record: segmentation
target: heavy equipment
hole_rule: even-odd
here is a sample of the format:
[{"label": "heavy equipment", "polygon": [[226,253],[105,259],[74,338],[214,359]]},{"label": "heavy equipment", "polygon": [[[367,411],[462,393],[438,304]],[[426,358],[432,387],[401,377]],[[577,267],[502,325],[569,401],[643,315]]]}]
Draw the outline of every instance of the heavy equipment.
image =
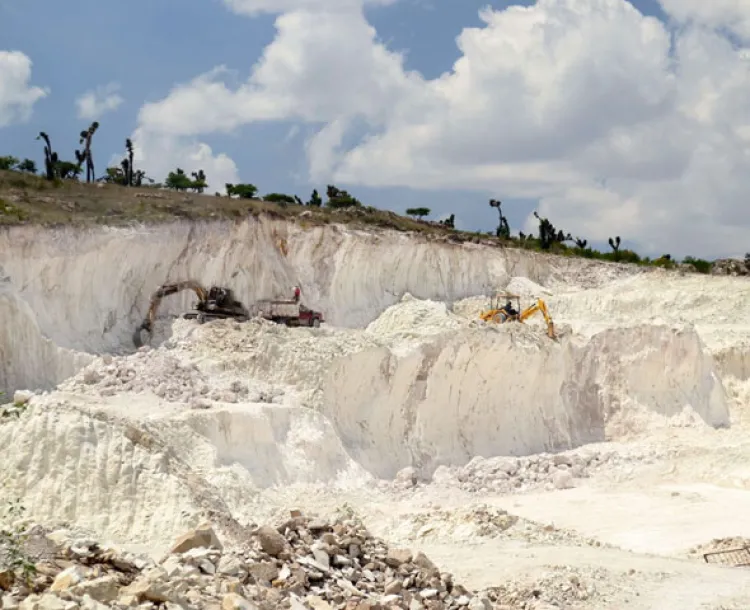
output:
[{"label": "heavy equipment", "polygon": [[260,300],[255,303],[252,308],[252,315],[258,315],[273,322],[290,326],[300,326],[319,327],[324,320],[323,314],[318,311],[312,310],[300,303],[300,288],[295,286],[294,293],[294,298],[290,300]]},{"label": "heavy equipment", "polygon": [[302,326],[319,327],[324,320],[321,312],[309,309],[300,303],[300,287],[295,287],[293,300],[262,300],[255,303],[251,311],[235,299],[231,289],[212,285],[207,291],[199,282],[192,280],[163,284],[151,297],[149,309],[146,316],[133,335],[133,342],[137,348],[144,344],[143,332],[152,333],[157,311],[163,298],[184,290],[192,290],[197,294],[198,301],[193,310],[183,314],[182,318],[195,319],[200,325],[209,320],[230,318],[241,322],[249,320],[253,316],[258,315],[273,322],[290,326]]},{"label": "heavy equipment", "polygon": [[193,290],[199,299],[192,310],[182,315],[187,319],[195,319],[201,324],[208,320],[232,318],[241,321],[249,320],[250,314],[243,304],[235,299],[231,289],[212,285],[207,291],[199,282],[192,280],[187,280],[179,282],[164,284],[152,294],[148,311],[146,316],[133,335],[133,341],[137,348],[144,344],[142,332],[152,333],[157,311],[163,298],[185,290]]},{"label": "heavy equipment", "polygon": [[[545,302],[540,298],[532,305],[521,311],[520,299],[520,295],[508,294],[497,294],[495,297],[490,299],[489,308],[480,313],[480,319],[486,322],[491,322],[501,324],[510,321],[517,321],[523,323],[537,312],[541,312],[547,325],[547,334],[553,341],[557,339],[553,322],[550,316]],[[513,301],[515,301],[515,309],[513,306]]]}]

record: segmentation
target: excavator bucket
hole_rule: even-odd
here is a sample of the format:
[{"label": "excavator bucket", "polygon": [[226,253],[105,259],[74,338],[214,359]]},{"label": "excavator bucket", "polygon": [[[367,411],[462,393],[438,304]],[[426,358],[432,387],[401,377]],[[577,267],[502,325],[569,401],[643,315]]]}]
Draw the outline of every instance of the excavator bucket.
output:
[{"label": "excavator bucket", "polygon": [[148,318],[142,324],[137,327],[132,336],[133,343],[137,349],[141,347],[146,343],[147,339],[144,339],[144,333],[150,334],[151,330],[148,324]]},{"label": "excavator bucket", "polygon": [[550,321],[547,327],[547,334],[551,339],[555,340],[559,339],[558,338],[555,331],[554,324],[554,323]]}]

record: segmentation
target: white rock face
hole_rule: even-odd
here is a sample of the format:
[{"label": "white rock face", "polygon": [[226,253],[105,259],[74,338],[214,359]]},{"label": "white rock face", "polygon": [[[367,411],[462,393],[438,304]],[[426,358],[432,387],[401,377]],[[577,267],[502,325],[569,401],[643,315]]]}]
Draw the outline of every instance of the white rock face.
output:
[{"label": "white rock face", "polygon": [[[206,285],[215,284],[231,287],[239,299],[247,304],[257,299],[290,295],[293,285],[301,285],[304,303],[324,312],[327,321],[335,326],[364,327],[407,292],[418,298],[449,302],[503,287],[514,276],[524,276],[548,286],[565,275],[594,283],[598,274],[587,271],[603,269],[600,275],[612,272],[613,267],[594,262],[561,258],[554,260],[527,252],[439,242],[397,232],[369,233],[332,226],[308,228],[284,222],[250,219],[241,222],[177,223],[144,228],[48,229],[17,226],[0,234],[0,276],[9,278],[0,294],[0,349],[16,355],[0,363],[0,388],[11,392],[31,385],[48,388],[70,375],[83,361],[69,359],[59,349],[98,353],[131,349],[131,334],[146,312],[150,295],[161,283],[192,278]],[[191,292],[165,298],[160,314],[176,316],[189,308],[196,298]],[[168,325],[159,324],[157,335],[168,331]],[[279,245],[285,239],[287,256]]]},{"label": "white rock face", "polygon": [[[725,426],[729,420],[720,366],[743,369],[739,355],[716,364],[711,349],[731,349],[709,317],[677,325],[661,323],[653,312],[625,325],[629,298],[644,313],[647,294],[663,283],[653,273],[600,288],[623,268],[584,260],[541,258],[527,252],[429,242],[398,234],[369,234],[332,227],[310,229],[250,219],[236,224],[172,225],[146,229],[98,229],[80,233],[22,228],[0,235],[0,263],[9,279],[0,295],[0,315],[11,322],[0,327],[0,390],[57,389],[46,396],[35,396],[17,417],[0,418],[0,445],[3,449],[0,493],[22,497],[33,519],[66,521],[119,541],[164,544],[210,515],[221,515],[221,533],[252,519],[259,491],[291,485],[365,486],[403,472],[398,484],[407,489],[433,477],[445,481],[475,457],[518,456],[571,449],[586,443],[642,433],[656,422],[690,426]],[[153,291],[160,283],[188,278],[229,286],[243,302],[283,294],[300,283],[305,304],[324,311],[329,324],[317,329],[292,329],[257,320],[244,323],[159,320],[157,347],[123,355]],[[555,343],[545,336],[539,319],[497,327],[476,320],[488,292],[508,285],[527,299],[542,296],[559,326],[576,328]],[[577,475],[572,464],[569,477],[530,469],[516,479],[566,488]],[[163,313],[178,314],[191,305],[191,294],[165,299]],[[276,246],[279,238],[287,239],[288,256]],[[708,347],[703,332],[716,339]]]}]

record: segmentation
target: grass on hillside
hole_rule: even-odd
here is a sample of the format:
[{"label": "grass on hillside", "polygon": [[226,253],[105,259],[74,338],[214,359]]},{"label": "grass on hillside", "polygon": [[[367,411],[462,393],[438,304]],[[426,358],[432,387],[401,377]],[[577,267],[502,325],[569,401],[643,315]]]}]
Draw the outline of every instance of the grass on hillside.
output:
[{"label": "grass on hillside", "polygon": [[[242,219],[249,215],[294,220],[309,226],[339,223],[354,227],[376,227],[445,238],[458,243],[470,242],[537,251],[542,251],[539,240],[532,237],[522,240],[517,238],[505,239],[486,234],[456,230],[433,222],[419,220],[369,206],[362,206],[340,209],[274,203],[260,200],[173,191],[148,187],[128,187],[100,182],[88,184],[74,180],[49,181],[44,177],[23,172],[0,170],[0,227],[27,224],[47,226],[126,225],[136,223],[159,223],[183,219],[197,220]],[[617,253],[570,247],[563,243],[553,243],[548,253],[625,263],[672,268],[676,264],[668,256],[653,260],[639,257],[635,252],[624,250]],[[709,273],[711,266],[710,262],[692,259],[688,261],[698,272]]]},{"label": "grass on hillside", "polygon": [[144,187],[140,188],[101,183],[88,184],[71,180],[49,181],[43,177],[21,172],[0,170],[0,225],[36,224],[45,226],[106,224],[111,225],[125,225],[136,222],[149,223],[169,222],[180,218],[198,220],[239,219],[249,215],[291,219],[302,216],[307,224],[326,224],[339,221],[350,225],[372,225],[404,231],[441,234],[454,232],[443,227],[419,221],[388,211],[365,207],[345,211],[288,204],[280,204],[253,199],[241,199],[215,195],[180,192]]}]

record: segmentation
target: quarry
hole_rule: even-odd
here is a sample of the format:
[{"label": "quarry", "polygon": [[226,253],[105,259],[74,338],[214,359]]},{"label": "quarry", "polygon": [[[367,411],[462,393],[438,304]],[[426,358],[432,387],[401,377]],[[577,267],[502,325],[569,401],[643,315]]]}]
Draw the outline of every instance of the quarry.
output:
[{"label": "quarry", "polygon": [[[730,610],[750,607],[750,580],[741,555],[750,534],[750,289],[747,279],[598,261],[337,223],[319,225],[262,215],[239,218],[121,226],[12,226],[0,232],[0,387],[8,404],[0,407],[0,509],[18,500],[24,513],[7,516],[5,528],[23,533],[24,553],[37,568],[27,580],[0,566],[1,609],[153,608],[438,609]],[[163,299],[148,342],[137,348],[131,340],[158,286],[189,279],[207,286],[228,286],[243,303],[276,298],[299,286],[305,305],[325,314],[322,325],[291,327],[257,316],[199,322],[181,317],[196,299],[188,290]],[[556,339],[547,336],[541,315],[522,323],[490,324],[479,319],[491,296],[502,291],[519,295],[524,306],[542,297],[555,323]],[[739,556],[703,554],[725,549]]]}]

